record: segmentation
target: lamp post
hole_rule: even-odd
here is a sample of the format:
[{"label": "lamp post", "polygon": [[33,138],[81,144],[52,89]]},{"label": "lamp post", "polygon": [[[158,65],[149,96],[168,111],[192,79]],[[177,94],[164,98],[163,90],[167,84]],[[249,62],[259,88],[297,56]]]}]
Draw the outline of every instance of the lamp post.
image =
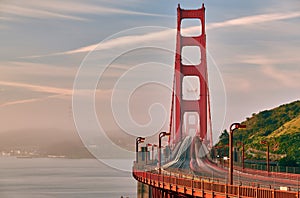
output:
[{"label": "lamp post", "polygon": [[159,175],[161,172],[161,146],[162,148],[161,144],[161,140],[164,136],[168,136],[172,134],[171,133],[165,132],[161,132],[159,135],[159,143],[158,150],[159,148],[158,157],[158,163]]},{"label": "lamp post", "polygon": [[269,142],[265,140],[263,140],[262,139],[261,144],[263,144],[267,146],[266,158],[267,164],[267,171],[269,174]]},{"label": "lamp post", "polygon": [[239,141],[236,143],[242,146],[242,170],[244,170],[244,162],[245,158],[244,151],[245,153],[244,143],[240,141]]},{"label": "lamp post", "polygon": [[144,142],[145,140],[145,138],[141,137],[137,137],[136,140],[136,163],[138,163],[138,144]]},{"label": "lamp post", "polygon": [[236,129],[245,128],[246,128],[246,125],[243,125],[239,123],[233,123],[233,125],[232,123],[230,127],[229,140],[229,184],[232,185],[233,183],[233,133]]}]

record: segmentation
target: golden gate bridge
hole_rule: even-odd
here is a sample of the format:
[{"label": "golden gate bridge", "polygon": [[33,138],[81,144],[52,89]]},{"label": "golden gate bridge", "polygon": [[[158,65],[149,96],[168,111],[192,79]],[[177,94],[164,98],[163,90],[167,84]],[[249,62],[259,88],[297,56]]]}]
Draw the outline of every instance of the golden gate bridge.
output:
[{"label": "golden gate bridge", "polygon": [[[200,9],[188,10],[182,9],[178,3],[177,14],[177,29],[175,63],[173,87],[169,131],[159,133],[159,145],[149,144],[140,151],[138,149],[139,143],[144,142],[145,138],[139,136],[136,140],[136,153],[137,153],[132,172],[134,177],[138,181],[139,197],[151,197],[155,198],[164,197],[168,198],[183,197],[218,198],[229,198],[233,197],[242,198],[300,198],[299,193],[299,175],[288,173],[284,174],[266,171],[260,171],[242,167],[243,168],[235,167],[233,163],[233,137],[234,130],[247,127],[239,123],[235,123],[230,126],[229,143],[229,162],[228,167],[218,166],[209,156],[209,152],[212,147],[212,135],[207,67],[206,51],[205,10],[204,3]],[[200,35],[194,36],[182,36],[182,19],[195,19],[200,20]],[[183,63],[183,57],[182,53],[183,49],[189,47],[193,47],[197,49],[199,54],[199,63],[195,64],[191,64]],[[164,156],[161,151],[162,149],[161,141],[165,136],[169,136],[168,145],[164,150]],[[195,79],[197,87],[189,87],[186,79]],[[154,146],[158,146],[158,160],[156,165],[153,155],[154,151]],[[148,154],[147,146],[152,146],[152,154],[151,161]],[[184,97],[185,91],[192,92],[191,97]],[[277,188],[271,185],[275,181],[281,187]]]}]

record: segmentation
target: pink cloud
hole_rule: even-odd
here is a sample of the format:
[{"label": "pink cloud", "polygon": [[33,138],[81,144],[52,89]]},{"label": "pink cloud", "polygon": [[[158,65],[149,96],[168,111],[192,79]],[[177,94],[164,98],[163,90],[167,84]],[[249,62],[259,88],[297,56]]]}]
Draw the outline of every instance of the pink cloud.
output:
[{"label": "pink cloud", "polygon": [[61,96],[60,94],[58,95],[52,95],[40,98],[35,98],[20,100],[8,102],[1,104],[0,103],[0,107],[7,107],[5,106],[15,105],[27,103],[31,103],[39,101],[42,101],[47,99]]},{"label": "pink cloud", "polygon": [[51,93],[63,95],[71,95],[73,91],[74,90],[60,88],[47,86],[35,85],[23,83],[15,82],[4,81],[0,81],[0,85],[8,86],[17,87],[28,89],[34,91],[42,92],[47,93]]},{"label": "pink cloud", "polygon": [[[98,44],[94,44],[67,51],[45,55],[41,55],[26,57],[28,58],[32,58],[48,56],[63,55],[70,55],[78,53],[86,53],[96,49],[99,50],[108,49],[116,47],[125,46],[129,44],[138,44],[145,41],[162,39],[165,40],[166,38],[175,37],[176,29],[168,29],[170,30],[165,30],[147,34],[142,35],[138,35],[126,36],[117,38],[103,42],[98,47]],[[219,28],[224,28],[234,26],[245,26],[262,23],[282,20],[296,18],[300,17],[300,12],[289,12],[287,13],[282,13],[262,14],[250,16],[242,17],[234,19],[226,20],[226,21],[207,24],[207,30]],[[187,33],[192,33],[199,30],[197,29],[200,27],[196,27],[192,26],[194,27],[189,27],[184,30]]]}]

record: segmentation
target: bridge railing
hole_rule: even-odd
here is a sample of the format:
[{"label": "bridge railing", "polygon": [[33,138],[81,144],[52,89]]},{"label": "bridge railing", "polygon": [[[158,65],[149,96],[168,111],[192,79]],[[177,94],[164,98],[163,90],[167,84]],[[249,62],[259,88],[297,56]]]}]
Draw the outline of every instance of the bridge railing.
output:
[{"label": "bridge railing", "polygon": [[230,185],[226,183],[210,181],[206,178],[191,177],[184,175],[180,175],[183,177],[178,177],[177,174],[171,174],[173,173],[165,174],[161,174],[154,172],[150,172],[139,170],[134,167],[133,170],[133,176],[140,182],[153,186],[157,188],[165,189],[170,191],[179,192],[192,195],[197,195],[202,196],[206,193],[210,193],[217,194],[222,197],[232,197],[236,196],[241,197],[272,198],[299,198],[299,192],[291,191],[284,191],[257,187],[234,185]]},{"label": "bridge railing", "polygon": [[[255,175],[267,176],[269,177],[287,179],[291,180],[300,181],[300,168],[298,167],[292,167],[274,166],[270,166],[270,170],[268,174],[266,165],[262,164],[253,164],[245,163],[244,168],[243,170],[242,165],[241,163],[235,163],[234,166],[234,170],[237,170],[242,172],[249,173]],[[213,160],[209,160],[209,162],[219,166],[219,167],[226,168],[228,167],[228,164],[224,163],[220,164],[212,161]]]},{"label": "bridge railing", "polygon": [[255,165],[250,168],[246,167],[243,170],[242,167],[236,166],[235,165],[235,170],[237,170],[248,173],[253,174],[261,175],[263,176],[267,176],[275,178],[279,178],[293,180],[297,181],[300,180],[300,174],[293,173],[289,172],[276,172],[276,170],[271,168],[269,174],[263,167],[259,165]]},{"label": "bridge railing", "polygon": [[[242,172],[247,172],[247,170],[246,170],[239,172],[238,170],[235,174],[235,178],[234,183],[235,185],[244,186],[256,187],[257,186],[261,188],[276,189],[280,189],[283,187],[289,190],[296,191],[299,189],[300,180],[300,175],[296,175],[299,177],[299,181],[298,183],[296,179],[294,181],[284,185],[276,182],[276,177],[272,175],[268,175],[265,171],[258,173],[257,170],[250,169],[248,173],[252,174],[253,176],[251,180],[240,180],[238,175]],[[221,177],[215,174],[214,175],[214,171],[208,172],[199,172],[195,173],[185,169],[175,168],[169,168],[166,170],[162,169],[161,173],[162,175],[166,175],[173,176],[177,178],[184,178],[198,180],[203,180],[215,183],[228,183],[227,177],[227,173],[224,174],[225,177]],[[135,167],[139,170],[147,172],[156,173],[158,172],[157,166],[151,165],[138,165],[138,163]],[[256,175],[268,176],[270,178],[274,178],[272,179],[274,180],[269,183],[259,183],[259,180],[257,180]]]},{"label": "bridge railing", "polygon": [[[270,172],[283,173],[300,174],[300,167],[292,167],[284,166],[270,165]],[[244,168],[256,169],[266,171],[267,169],[267,165],[263,163],[264,164],[260,164],[245,162],[244,166],[246,167]],[[243,165],[240,163],[236,163],[237,166],[241,167]]]}]

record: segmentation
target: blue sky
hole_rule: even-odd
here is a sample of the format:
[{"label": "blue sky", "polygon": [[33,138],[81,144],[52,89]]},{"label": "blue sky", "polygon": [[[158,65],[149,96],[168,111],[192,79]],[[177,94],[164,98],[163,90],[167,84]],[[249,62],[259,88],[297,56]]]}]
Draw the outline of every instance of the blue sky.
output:
[{"label": "blue sky", "polygon": [[[34,0],[20,1],[0,1],[0,37],[1,43],[0,52],[0,115],[2,122],[0,132],[7,132],[17,130],[43,129],[76,130],[72,117],[72,90],[77,71],[89,51],[95,48],[98,43],[110,37],[110,41],[104,42],[105,50],[99,58],[102,62],[107,58],[113,56],[116,49],[136,48],[143,43],[163,43],[170,48],[174,48],[175,36],[171,30],[176,28],[176,11],[177,3],[181,3],[182,8],[200,8],[203,1],[188,0],[182,1],[106,0],[88,0],[42,1]],[[212,101],[214,134],[216,138],[220,130],[228,127],[230,123],[243,120],[257,112],[299,99],[300,93],[300,73],[299,69],[300,55],[300,2],[296,0],[279,1],[271,0],[262,1],[213,0],[205,1],[207,29],[207,49],[210,55],[209,67],[215,68],[209,74],[212,86]],[[106,78],[103,78],[96,95],[98,107],[97,112],[107,131],[115,131],[118,127],[111,117],[110,99],[112,83],[118,79],[124,70],[132,69],[135,61],[139,63],[155,61],[170,65],[174,65],[174,56],[169,53],[143,50],[116,61],[116,65],[109,70]],[[166,106],[170,101],[168,92],[154,86],[136,94],[131,111],[135,112],[133,117],[142,125],[149,121],[145,108],[151,106],[151,102],[160,102]],[[150,68],[147,72],[137,71],[137,75],[130,78],[133,82],[156,75]],[[118,33],[122,31],[143,26],[160,26],[153,28],[141,28]],[[157,96],[165,99],[157,101]],[[196,29],[189,26],[191,32]],[[164,129],[168,124],[162,123]]]}]

